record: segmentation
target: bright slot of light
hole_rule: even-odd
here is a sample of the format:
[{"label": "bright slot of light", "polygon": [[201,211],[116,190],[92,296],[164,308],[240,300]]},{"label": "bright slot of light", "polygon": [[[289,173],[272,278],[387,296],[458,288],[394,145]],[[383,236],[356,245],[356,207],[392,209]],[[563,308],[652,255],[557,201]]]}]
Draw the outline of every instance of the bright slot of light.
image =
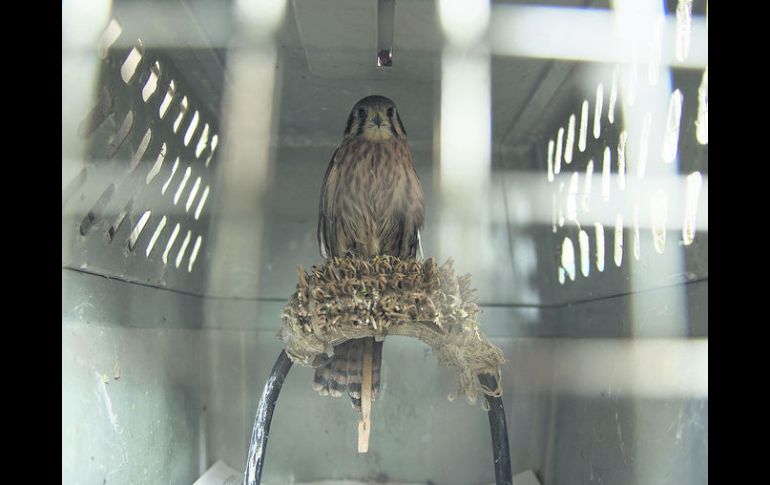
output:
[{"label": "bright slot of light", "polygon": [[235,6],[236,11],[233,18],[238,18],[239,28],[243,29],[244,33],[271,33],[280,25],[285,13],[286,4],[285,0],[237,0]]},{"label": "bright slot of light", "polygon": [[161,220],[155,230],[146,249],[146,257],[149,257],[155,245],[167,222],[166,215]]},{"label": "bright slot of light", "polygon": [[151,215],[151,211],[145,211],[140,218],[130,235],[129,240],[129,249],[132,250],[135,248],[138,239]]},{"label": "bright slot of light", "polygon": [[554,173],[559,174],[561,170],[562,146],[564,131],[564,129],[560,127],[557,133],[556,150],[554,162]]},{"label": "bright slot of light", "polygon": [[[445,52],[442,57],[441,126],[441,179],[442,189],[454,193],[482,186],[489,179],[491,150],[491,124],[490,71],[489,58],[481,56],[473,57],[454,55],[450,52]],[[560,169],[559,159],[561,155],[561,138],[559,138],[554,172],[558,173]]]},{"label": "bright slot of light", "polygon": [[569,119],[568,126],[566,144],[565,152],[564,157],[566,163],[569,164],[572,162],[575,137],[575,124],[576,120],[574,114],[572,114]]},{"label": "bright slot of light", "polygon": [[490,9],[489,0],[439,0],[439,17],[444,34],[451,43],[461,45],[471,44],[480,39],[486,31],[490,18]]},{"label": "bright slot of light", "polygon": [[598,83],[596,90],[596,96],[594,116],[593,125],[593,135],[595,139],[599,139],[601,132],[601,117],[603,106],[603,83]]},{"label": "bright slot of light", "polygon": [[695,122],[696,128],[696,137],[699,143],[703,145],[708,144],[708,68],[706,68],[703,74],[701,83],[698,90],[698,111],[697,118]]},{"label": "bright slot of light", "polygon": [[167,242],[166,247],[162,255],[162,261],[165,266],[168,262],[168,255],[170,251],[174,244],[180,230],[180,225],[178,222],[175,226],[169,239]]},{"label": "bright slot of light", "polygon": [[678,20],[672,15],[662,18],[660,2],[629,0],[617,0],[614,9],[527,6],[513,5],[495,5],[490,19],[490,45],[494,54],[533,58],[573,60],[605,63],[626,62],[635,57],[640,58],[659,48],[653,46],[655,41],[649,29],[653,25],[650,19],[661,18],[659,59],[654,59],[658,67],[668,67],[703,68],[708,62],[708,33],[706,20],[702,18],[691,19],[691,48],[688,56],[681,60],[676,57],[675,40]]},{"label": "bright slot of light", "polygon": [[554,141],[551,139],[548,144],[547,167],[547,178],[548,182],[553,182],[554,178],[554,168],[553,164],[554,152]]},{"label": "bright slot of light", "polygon": [[653,39],[650,48],[648,64],[648,82],[650,86],[655,86],[658,84],[661,68],[661,60],[662,40],[664,21],[664,16],[660,15],[654,20],[653,33]]},{"label": "bright slot of light", "polygon": [[595,223],[596,256],[596,264],[598,272],[603,272],[605,263],[605,252],[604,229],[602,223]]},{"label": "bright slot of light", "polygon": [[676,89],[671,95],[669,105],[666,128],[663,144],[662,155],[664,163],[672,163],[676,158],[677,151],[679,140],[680,126],[683,98],[680,90]]},{"label": "bright slot of light", "polygon": [[588,277],[590,273],[590,262],[589,249],[590,251],[589,237],[586,231],[582,230],[579,233],[578,241],[579,245],[580,255],[581,272],[584,277]]},{"label": "bright slot of light", "polygon": [[164,184],[161,190],[161,194],[165,194],[165,193],[173,178],[179,165],[180,161],[179,157],[177,157],[172,168],[169,176],[167,180]]},{"label": "bright slot of light", "polygon": [[618,186],[620,190],[624,190],[626,185],[626,145],[628,134],[626,130],[624,130],[620,133],[619,138],[617,151],[618,161]]},{"label": "bright slot of light", "polygon": [[190,256],[188,264],[188,272],[191,272],[198,255],[199,250],[202,243],[202,236],[199,235],[197,238]]},{"label": "bright slot of light", "polygon": [[615,110],[617,99],[617,95],[619,70],[619,66],[617,64],[613,70],[610,98],[608,109],[608,120],[610,124],[613,124],[615,120]]},{"label": "bright slot of light", "polygon": [[692,26],[692,0],[679,0],[676,9],[676,59],[683,62],[688,57],[690,46]]},{"label": "bright slot of light", "polygon": [[191,237],[191,232],[189,229],[183,242],[178,253],[175,262],[175,266],[177,269],[180,265],[190,241]]},{"label": "bright slot of light", "polygon": [[[667,231],[681,232],[686,210],[687,191],[692,192],[694,181],[683,175],[648,174],[643,181],[629,180],[623,193],[618,192],[613,194],[612,190],[620,185],[620,174],[611,173],[608,180],[611,196],[608,204],[602,196],[603,168],[601,161],[589,160],[585,170],[578,171],[579,185],[578,197],[579,207],[578,218],[582,225],[589,217],[582,215],[589,212],[591,224],[601,222],[606,228],[614,225],[617,213],[621,213],[630,222],[636,206],[640,200],[640,227],[645,230],[651,228],[652,214],[650,202],[658,190],[664,190],[668,199]],[[506,192],[531,201],[532,212],[528,214],[529,219],[543,225],[556,224],[557,228],[565,225],[577,227],[576,222],[568,217],[567,209],[569,201],[573,171],[561,175],[554,183],[548,183],[541,175],[524,172],[510,172],[506,174]],[[692,210],[698,213],[698,218],[693,221],[695,231],[708,231],[708,176],[701,176],[702,180],[699,198],[691,199]],[[496,223],[505,223],[505,219],[497,215],[492,220]],[[495,176],[493,183],[500,183]],[[551,203],[555,198],[556,204]]]},{"label": "bright slot of light", "polygon": [[586,148],[587,138],[587,133],[589,105],[588,101],[584,100],[582,104],[579,135],[578,146],[580,152],[584,152]]},{"label": "bright slot of light", "polygon": [[695,238],[698,202],[702,184],[702,175],[698,172],[694,172],[687,177],[686,182],[686,198],[685,215],[682,233],[683,241],[686,246],[692,244]]},{"label": "bright slot of light", "polygon": [[624,229],[623,222],[623,218],[621,214],[617,214],[616,219],[614,231],[614,261],[616,266],[619,267],[621,266],[623,258],[623,233]]},{"label": "bright slot of light", "polygon": [[[485,265],[493,264],[486,249],[491,243],[489,236],[489,214],[483,211],[483,199],[489,193],[491,164],[491,62],[488,48],[484,39],[489,19],[489,0],[440,0],[439,9],[442,30],[446,41],[441,58],[440,141],[440,186],[441,210],[439,216],[439,251],[441,255],[454,257],[458,265],[479,263]],[[555,161],[554,173],[559,173],[558,161]]]},{"label": "bright slot of light", "polygon": [[183,192],[190,177],[191,173],[191,168],[192,167],[188,166],[184,174],[181,182],[175,194],[173,201],[174,205],[177,204]]},{"label": "bright slot of light", "polygon": [[561,256],[561,266],[572,281],[574,281],[576,276],[575,257],[574,245],[569,237],[567,237],[563,240]]}]

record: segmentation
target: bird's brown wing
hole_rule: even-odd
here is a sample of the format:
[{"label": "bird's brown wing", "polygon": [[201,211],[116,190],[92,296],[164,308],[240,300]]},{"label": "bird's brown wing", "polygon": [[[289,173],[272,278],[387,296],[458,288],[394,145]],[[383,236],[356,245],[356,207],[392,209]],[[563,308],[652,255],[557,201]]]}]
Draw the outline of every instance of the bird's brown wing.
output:
[{"label": "bird's brown wing", "polygon": [[401,230],[399,236],[401,250],[398,255],[403,258],[411,259],[415,259],[420,248],[420,238],[419,233],[424,224],[425,212],[422,186],[412,163],[411,156],[409,154],[407,173],[408,181],[407,186],[408,188],[404,196],[405,200],[403,204],[404,210],[401,215],[400,226]]},{"label": "bird's brown wing", "polygon": [[336,162],[336,158],[339,148],[337,148],[332,156],[324,177],[321,189],[317,233],[317,238],[321,254],[323,258],[327,258],[333,255],[332,251],[335,249],[335,228],[332,203],[333,205],[335,199],[334,194],[336,192],[338,184],[338,170]]},{"label": "bird's brown wing", "polygon": [[422,251],[420,237],[420,232],[423,227],[425,218],[424,195],[421,183],[411,160],[411,153],[410,156],[410,163],[411,169],[410,173],[413,179],[412,186],[413,197],[411,221],[412,219],[411,235],[409,239],[409,251],[408,249],[409,258],[414,259],[417,257],[418,251],[422,259]]}]

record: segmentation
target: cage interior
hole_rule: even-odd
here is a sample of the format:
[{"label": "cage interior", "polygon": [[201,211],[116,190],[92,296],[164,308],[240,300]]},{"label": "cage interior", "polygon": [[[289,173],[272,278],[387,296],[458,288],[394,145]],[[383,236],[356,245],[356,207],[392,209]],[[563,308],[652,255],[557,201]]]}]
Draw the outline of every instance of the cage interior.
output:
[{"label": "cage interior", "polygon": [[[514,474],[531,470],[540,483],[706,483],[708,479],[708,140],[707,3],[696,0],[597,2],[483,2],[360,0],[245,2],[183,0],[63,6],[62,94],[62,483],[192,483],[219,460],[242,471],[260,391],[282,346],[276,337],[284,306],[295,289],[298,268],[321,262],[316,233],[320,185],[353,103],[366,95],[381,94],[396,102],[425,194],[426,222],[421,234],[423,256],[453,261],[458,273],[471,273],[478,292],[482,330],[505,354],[502,382]],[[356,453],[356,418],[347,400],[318,396],[311,387],[313,369],[295,366],[285,385],[273,421],[263,483],[302,483],[332,480],[451,484],[494,483],[487,417],[481,407],[446,399],[456,388],[454,371],[439,366],[422,341],[391,336],[384,345],[382,394],[374,406],[370,452]]]}]

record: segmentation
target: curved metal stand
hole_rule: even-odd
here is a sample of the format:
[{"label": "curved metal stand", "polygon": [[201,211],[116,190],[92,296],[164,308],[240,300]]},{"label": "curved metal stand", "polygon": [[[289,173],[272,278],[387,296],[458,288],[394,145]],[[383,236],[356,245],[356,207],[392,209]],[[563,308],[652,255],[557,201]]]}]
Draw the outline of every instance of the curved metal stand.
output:
[{"label": "curved metal stand", "polygon": [[260,483],[272,417],[282,385],[293,363],[284,350],[282,350],[265,385],[259,404],[253,428],[248,458],[243,483],[247,485],[256,485]]},{"label": "curved metal stand", "polygon": [[[488,414],[491,434],[496,483],[498,485],[512,485],[512,472],[507,431],[507,425],[502,398],[487,396],[486,398],[490,408]],[[480,374],[479,377],[481,384],[491,389],[497,388],[497,384],[496,380],[493,376],[486,374]]]},{"label": "curved metal stand", "polygon": [[[252,434],[246,470],[244,474],[244,485],[260,485],[271,421],[278,397],[284,381],[292,365],[291,361],[283,349],[276,362],[266,383],[259,403]],[[488,413],[492,442],[496,482],[497,485],[512,485],[512,477],[510,456],[507,432],[507,427],[502,398],[498,397],[486,397],[490,408]],[[481,383],[486,386],[493,389],[497,387],[495,378],[485,374],[479,376]]]}]

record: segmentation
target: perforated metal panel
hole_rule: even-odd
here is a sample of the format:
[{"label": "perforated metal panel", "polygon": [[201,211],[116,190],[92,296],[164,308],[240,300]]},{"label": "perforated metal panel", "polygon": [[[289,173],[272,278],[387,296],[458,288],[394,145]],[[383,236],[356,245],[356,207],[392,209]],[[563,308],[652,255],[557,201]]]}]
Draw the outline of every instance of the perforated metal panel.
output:
[{"label": "perforated metal panel", "polygon": [[103,59],[95,103],[89,114],[77,128],[79,136],[86,141],[87,152],[83,169],[63,191],[62,200],[63,208],[73,219],[64,229],[63,244],[72,248],[63,264],[66,269],[104,275],[138,283],[202,294],[205,268],[198,258],[205,246],[209,220],[209,203],[215,186],[219,132],[218,119],[187,85],[187,77],[197,75],[195,71],[181,75],[167,53],[143,47],[138,27],[122,22],[117,15],[110,22],[99,41],[99,51]]},{"label": "perforated metal panel", "polygon": [[[648,73],[617,65],[600,73],[594,98],[575,102],[570,113],[539,153],[546,161],[546,179],[552,187],[552,231],[558,244],[553,250],[558,256],[557,291],[563,300],[593,298],[630,291],[699,282],[708,276],[706,255],[708,247],[707,214],[700,214],[703,180],[708,173],[707,120],[707,71],[675,71],[670,80],[666,77],[650,79]],[[668,253],[679,253],[683,248],[685,256],[678,264],[665,258]],[[639,92],[623,95],[623,87]],[[659,103],[657,109],[649,100]]]}]

